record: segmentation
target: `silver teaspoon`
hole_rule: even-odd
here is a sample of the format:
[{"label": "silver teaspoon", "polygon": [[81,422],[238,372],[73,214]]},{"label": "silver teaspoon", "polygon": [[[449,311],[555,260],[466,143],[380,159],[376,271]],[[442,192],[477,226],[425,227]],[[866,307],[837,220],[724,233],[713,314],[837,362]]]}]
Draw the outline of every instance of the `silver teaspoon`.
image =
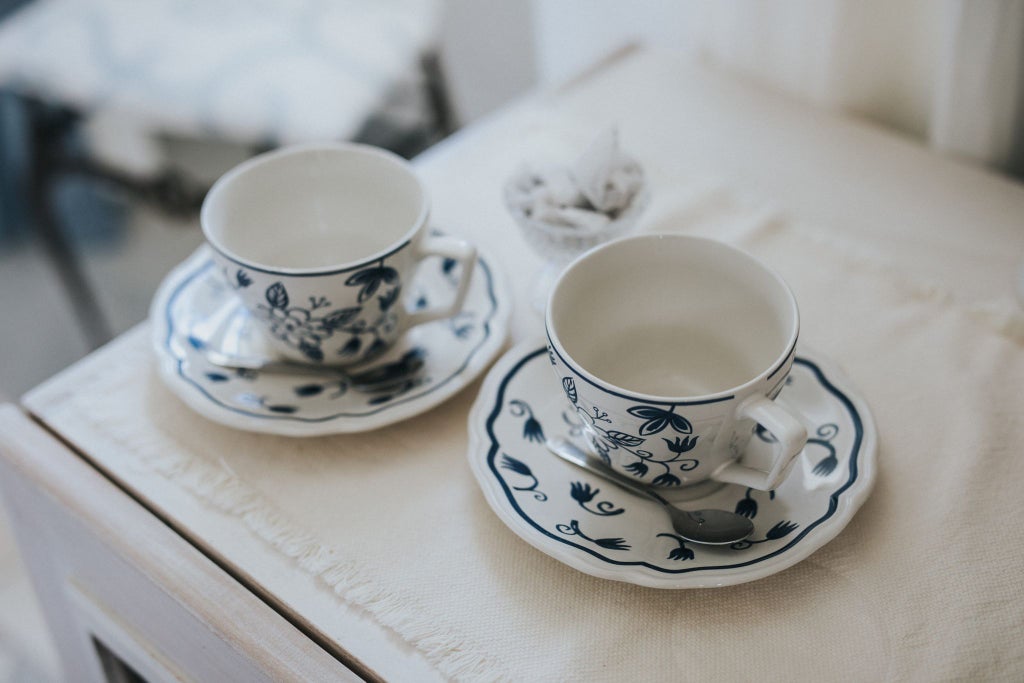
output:
[{"label": "silver teaspoon", "polygon": [[357,390],[366,391],[383,391],[398,387],[409,381],[425,365],[421,352],[414,350],[408,352],[399,359],[367,370],[350,372],[329,366],[303,364],[283,359],[277,359],[229,355],[207,345],[203,345],[198,350],[208,362],[221,368],[318,377],[336,377],[345,381]]},{"label": "silver teaspoon", "polygon": [[745,539],[753,533],[754,525],[748,518],[723,510],[682,510],[674,506],[653,490],[622,475],[606,466],[603,462],[564,439],[547,439],[545,443],[551,452],[574,465],[608,480],[632,492],[649,498],[661,504],[669,515],[674,531],[685,540],[700,544],[713,545],[725,545]]}]

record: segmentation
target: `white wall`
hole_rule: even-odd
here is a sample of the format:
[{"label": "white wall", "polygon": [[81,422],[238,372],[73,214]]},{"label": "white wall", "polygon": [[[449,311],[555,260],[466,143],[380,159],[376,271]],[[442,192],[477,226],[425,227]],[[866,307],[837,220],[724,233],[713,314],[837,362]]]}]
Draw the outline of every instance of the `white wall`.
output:
[{"label": "white wall", "polygon": [[667,49],[677,50],[746,75],[820,105],[851,111],[921,138],[926,136],[941,32],[942,3],[929,0],[673,0],[532,0],[538,78],[542,83],[558,82],[622,43],[636,40]]},{"label": "white wall", "polygon": [[530,0],[446,0],[443,8],[440,34],[441,62],[449,90],[449,98],[457,124],[469,123],[534,86],[537,81],[533,17]]},{"label": "white wall", "polygon": [[532,7],[537,55],[538,78],[541,83],[550,84],[565,80],[617,48],[633,40],[671,49],[685,49],[690,40],[686,34],[691,24],[689,16],[692,10],[688,1],[642,0],[527,0]]}]

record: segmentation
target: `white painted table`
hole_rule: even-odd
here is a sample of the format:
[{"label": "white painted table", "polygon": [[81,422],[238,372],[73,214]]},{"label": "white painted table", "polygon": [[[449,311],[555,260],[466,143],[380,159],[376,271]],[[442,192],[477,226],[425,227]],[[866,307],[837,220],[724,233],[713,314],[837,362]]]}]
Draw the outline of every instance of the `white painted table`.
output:
[{"label": "white painted table", "polygon": [[[681,597],[590,579],[544,557],[512,536],[487,508],[465,466],[465,419],[480,382],[424,416],[379,432],[302,443],[229,432],[187,412],[152,373],[145,326],[116,340],[24,397],[23,408],[40,423],[35,426],[10,407],[2,415],[3,484],[67,666],[80,667],[91,655],[80,632],[98,633],[120,657],[159,679],[179,671],[191,677],[249,680],[252,670],[272,679],[327,679],[350,671],[367,678],[425,680],[535,676],[541,666],[551,679],[606,676],[615,668],[588,668],[590,631],[563,628],[570,651],[519,652],[517,638],[543,626],[528,619],[542,607],[519,613],[502,647],[472,651],[480,642],[459,628],[409,563],[410,592],[400,619],[352,587],[326,583],[310,560],[188,476],[187,461],[139,455],[175,443],[195,445],[186,432],[208,434],[218,452],[179,454],[221,463],[243,480],[252,461],[284,491],[311,475],[320,487],[368,475],[361,453],[403,454],[429,471],[451,472],[442,512],[453,512],[447,536],[470,544],[437,549],[437,556],[454,553],[449,574],[430,578],[447,589],[454,614],[460,591],[472,593],[478,575],[522,589],[514,576],[503,576],[488,553],[500,548],[516,567],[558,583],[532,587],[549,603],[569,594],[596,610],[603,595],[629,600],[677,600],[705,606],[719,597]],[[819,111],[738,78],[642,49],[619,54],[561,89],[528,98],[449,139],[416,161],[433,194],[435,223],[469,237],[497,255],[517,297],[511,335],[516,342],[541,330],[526,301],[538,265],[500,204],[501,183],[524,159],[571,157],[608,123],[618,123],[624,145],[646,165],[655,195],[644,229],[672,228],[687,214],[708,233],[723,213],[762,221],[776,207],[832,244],[857,245],[894,279],[941,284],[952,307],[985,319],[1010,346],[1008,372],[1020,367],[1021,324],[1012,299],[1017,269],[1024,255],[1024,187],[999,176],[949,159],[869,125]],[[865,379],[882,432],[881,487],[841,537],[821,551],[822,563],[842,564],[853,584],[888,562],[902,567],[910,558],[843,554],[837,543],[869,543],[874,529],[897,507],[913,478],[900,468],[901,426],[889,420],[890,410],[915,410],[898,402],[899,377],[885,386],[871,376],[869,347],[853,341],[831,350],[854,380]],[[932,629],[913,634],[897,619],[881,630],[885,651],[869,653],[857,638],[782,644],[819,649],[838,661],[876,660],[880,677],[923,676],[909,652],[938,647],[953,633],[972,628],[938,615]],[[369,533],[381,520],[330,509],[308,510],[295,498],[273,501],[296,529],[315,529],[307,547],[335,548]],[[961,651],[934,665],[936,677],[983,673],[1014,680],[1024,675],[1020,651],[982,650],[967,634]],[[728,599],[757,600],[759,590],[784,592],[800,583],[809,599],[794,606],[789,624],[815,615],[813,559],[721,599],[716,615],[727,614]],[[118,602],[109,581],[96,588],[81,577],[79,557],[102,566],[103,548],[147,578],[121,585],[139,599]],[[997,577],[973,590],[1000,602],[998,623],[1020,633],[1024,599],[1018,579]],[[855,338],[854,321],[813,318],[823,308],[811,300],[808,333],[823,339]],[[1017,407],[984,429],[1010,439],[1021,432]],[[683,671],[671,659],[646,661],[651,678],[673,679]],[[512,610],[501,591],[479,598],[478,613]],[[100,545],[79,555],[59,545],[69,536],[94,537]],[[426,622],[448,627],[452,640],[413,627]],[[38,529],[34,511],[64,521],[48,530]],[[1024,545],[1021,532],[1011,523],[1005,549]],[[970,394],[964,407],[984,413],[986,397]],[[152,628],[178,605],[183,616],[165,628]],[[789,665],[809,675],[816,659],[795,659]],[[940,398],[914,395],[924,413]],[[426,550],[397,548],[396,561]],[[733,672],[705,663],[704,676]],[[173,425],[177,435],[162,434],[150,425]],[[858,292],[835,292],[836,306]],[[84,617],[65,621],[68,604]],[[747,648],[769,647],[752,635]],[[349,548],[354,562],[373,560]],[[631,635],[615,642],[628,653]],[[310,456],[300,472],[295,457]]]}]

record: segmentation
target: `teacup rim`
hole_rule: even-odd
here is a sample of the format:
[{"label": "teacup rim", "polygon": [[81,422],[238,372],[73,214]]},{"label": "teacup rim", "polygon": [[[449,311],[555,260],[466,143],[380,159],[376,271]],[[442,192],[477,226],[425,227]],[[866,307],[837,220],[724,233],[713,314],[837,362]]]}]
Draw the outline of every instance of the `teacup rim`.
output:
[{"label": "teacup rim", "polygon": [[[742,249],[716,239],[700,236],[669,233],[647,233],[620,238],[595,247],[583,253],[565,268],[553,284],[545,311],[545,335],[552,350],[566,366],[578,376],[597,388],[617,397],[640,402],[674,405],[699,405],[725,401],[748,394],[753,388],[777,375],[795,356],[800,329],[799,307],[791,288],[779,273]],[[686,396],[672,396],[652,394],[627,389],[602,379],[583,368],[568,352],[560,342],[552,321],[551,302],[562,280],[574,266],[595,254],[623,242],[645,240],[654,238],[668,238],[704,242],[733,251],[741,255],[754,265],[766,271],[789,295],[789,302],[793,315],[793,329],[784,349],[768,367],[750,379],[738,385],[712,393]]]},{"label": "teacup rim", "polygon": [[[390,150],[368,144],[343,141],[321,141],[286,145],[254,156],[236,165],[217,179],[206,193],[200,211],[200,227],[206,241],[214,251],[233,263],[261,273],[297,277],[322,276],[339,274],[363,268],[375,262],[385,259],[409,246],[427,223],[431,208],[429,195],[421,178],[414,171],[407,160]],[[256,167],[280,157],[306,153],[323,150],[354,151],[370,154],[384,159],[407,172],[419,188],[421,200],[420,210],[411,228],[398,239],[379,251],[352,261],[322,266],[306,267],[275,266],[242,257],[225,246],[208,229],[211,199],[236,177]]]}]

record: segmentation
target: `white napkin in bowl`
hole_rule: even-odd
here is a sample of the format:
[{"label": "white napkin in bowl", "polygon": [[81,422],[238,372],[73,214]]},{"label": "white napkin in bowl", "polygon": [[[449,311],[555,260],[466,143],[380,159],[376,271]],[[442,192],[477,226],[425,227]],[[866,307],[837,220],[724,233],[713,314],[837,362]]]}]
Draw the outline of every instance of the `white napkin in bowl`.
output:
[{"label": "white napkin in bowl", "polygon": [[601,133],[571,166],[550,166],[538,169],[524,168],[510,181],[506,196],[510,208],[529,218],[554,226],[587,230],[597,230],[619,217],[643,188],[644,177],[641,165],[620,150],[617,128],[612,127]]},{"label": "white napkin in bowl", "polygon": [[620,150],[617,128],[610,128],[597,137],[576,162],[570,172],[580,192],[597,211],[610,215],[615,215],[627,207],[642,187],[644,179],[640,166]]}]

